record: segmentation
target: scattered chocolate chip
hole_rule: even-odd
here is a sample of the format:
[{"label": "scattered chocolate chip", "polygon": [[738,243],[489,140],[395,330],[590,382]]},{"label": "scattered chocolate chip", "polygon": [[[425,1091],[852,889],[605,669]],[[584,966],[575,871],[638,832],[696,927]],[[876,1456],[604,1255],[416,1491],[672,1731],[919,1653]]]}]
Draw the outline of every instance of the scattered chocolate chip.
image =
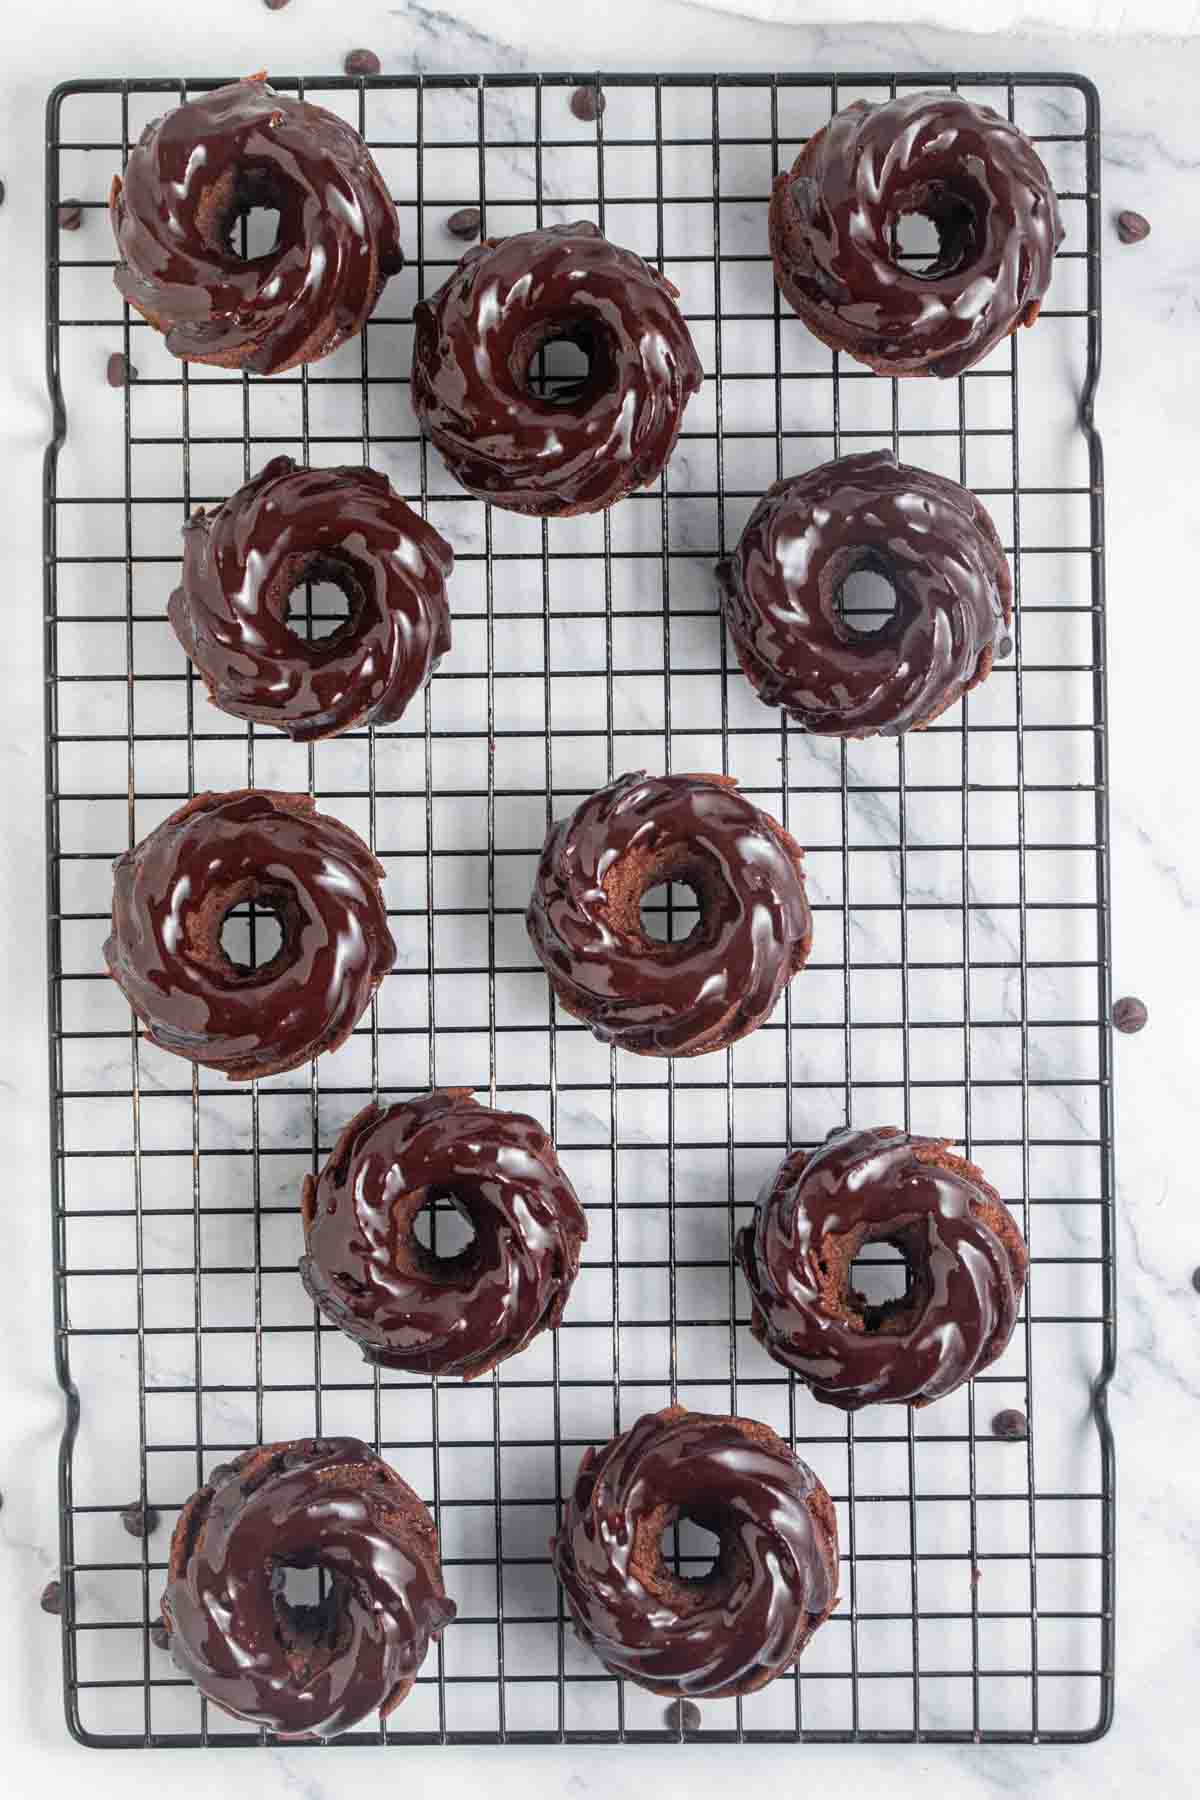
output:
[{"label": "scattered chocolate chip", "polygon": [[349,52],[344,61],[344,71],[349,76],[373,76],[380,74],[382,66],[380,58],[372,50],[359,48]]},{"label": "scattered chocolate chip", "polygon": [[481,213],[479,207],[465,207],[451,214],[446,221],[446,229],[452,236],[464,240],[471,240],[479,236],[481,225]]},{"label": "scattered chocolate chip", "polygon": [[573,92],[570,99],[570,109],[576,118],[585,122],[593,122],[605,111],[606,98],[598,88],[591,84],[578,87]]},{"label": "scattered chocolate chip", "polygon": [[665,1709],[665,1720],[668,1727],[673,1730],[693,1731],[699,1729],[701,1722],[700,1708],[691,1701],[676,1700]]},{"label": "scattered chocolate chip", "polygon": [[264,0],[264,3],[268,10],[276,11],[281,10],[289,4],[289,0]]},{"label": "scattered chocolate chip", "polygon": [[123,1527],[131,1536],[140,1538],[147,1537],[158,1527],[159,1515],[155,1508],[135,1502],[121,1511],[120,1517]]},{"label": "scattered chocolate chip", "polygon": [[1013,642],[1012,638],[1008,636],[1004,636],[1000,640],[996,647],[996,658],[1003,659],[1011,656],[1013,649]]},{"label": "scattered chocolate chip", "polygon": [[[169,1634],[161,1617],[151,1624],[149,1630],[150,1640],[157,1649],[166,1651],[169,1644]],[[287,0],[278,0],[278,4],[285,4]],[[271,5],[271,0],[267,0],[267,4]]]},{"label": "scattered chocolate chip", "polygon": [[1118,236],[1122,244],[1128,245],[1142,242],[1150,235],[1151,226],[1148,220],[1140,213],[1130,210],[1124,210],[1118,214],[1116,223]]},{"label": "scattered chocolate chip", "polygon": [[1115,1028],[1122,1033],[1129,1034],[1135,1033],[1144,1028],[1148,1021],[1148,1009],[1140,999],[1130,996],[1119,998],[1115,1003],[1112,1010],[1112,1021]]},{"label": "scattered chocolate chip", "polygon": [[1013,1441],[1022,1440],[1028,1437],[1028,1421],[1026,1415],[1018,1409],[1006,1409],[994,1416],[992,1423],[992,1432],[998,1438]]},{"label": "scattered chocolate chip", "polygon": [[1200,1266],[1192,1272],[1192,1284],[1196,1291],[1200,1294]]},{"label": "scattered chocolate chip", "polygon": [[2,179],[0,181],[0,206],[2,206],[6,197],[6,186]]},{"label": "scattered chocolate chip", "polygon": [[61,1585],[58,1580],[51,1580],[45,1587],[40,1598],[41,1609],[48,1614],[57,1615],[61,1614],[62,1608],[62,1598]]},{"label": "scattered chocolate chip", "polygon": [[119,389],[128,385],[137,379],[137,371],[121,352],[115,352],[108,358],[107,369],[107,380],[110,387]]},{"label": "scattered chocolate chip", "polygon": [[83,217],[81,201],[74,199],[68,199],[60,203],[57,210],[57,220],[60,230],[75,231],[80,229]]}]

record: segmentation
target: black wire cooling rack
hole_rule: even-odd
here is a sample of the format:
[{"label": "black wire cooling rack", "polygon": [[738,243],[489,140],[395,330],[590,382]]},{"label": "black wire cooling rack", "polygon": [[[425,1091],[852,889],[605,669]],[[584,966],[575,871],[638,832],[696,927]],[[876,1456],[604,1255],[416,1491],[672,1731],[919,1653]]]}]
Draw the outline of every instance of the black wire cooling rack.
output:
[{"label": "black wire cooling rack", "polygon": [[[1110,1723],[1113,1673],[1113,1457],[1104,1396],[1114,1357],[1102,465],[1092,410],[1100,357],[1100,153],[1096,90],[1073,75],[412,76],[276,83],[344,113],[369,142],[398,202],[408,259],[362,336],[322,363],[268,382],[174,361],[115,292],[104,200],[146,121],[215,81],[71,81],[50,97],[47,148],[47,358],[55,428],[45,470],[48,933],[56,1352],[68,1406],[60,1475],[65,1701],[70,1730],[93,1746],[267,1742],[204,1704],[152,1641],[174,1513],[213,1465],[249,1444],[316,1431],[367,1437],[435,1509],[458,1617],[391,1721],[342,1742],[1086,1740]],[[664,268],[677,285],[707,372],[664,481],[600,517],[544,522],[490,510],[456,489],[418,435],[406,399],[413,305],[458,259],[447,216],[471,204],[492,235],[582,216]],[[791,1678],[684,1716],[605,1673],[568,1629],[545,1549],[582,1449],[671,1400],[766,1419],[812,1463],[837,1499],[843,1549],[842,1602]],[[879,445],[983,494],[1010,551],[1018,600],[1011,647],[986,684],[924,734],[844,745],[805,737],[751,696],[721,633],[711,572],[766,484],[843,452]],[[1040,322],[955,382],[887,381],[827,352],[778,301],[765,244],[769,179],[842,104],[947,85],[995,106],[1033,135],[1061,193],[1067,237]],[[469,1085],[545,1121],[588,1208],[592,1236],[565,1324],[475,1387],[369,1371],[338,1332],[318,1323],[297,1279],[299,1184],[367,1096],[414,1093],[435,1082]],[[368,837],[383,860],[398,962],[359,1032],[309,1070],[238,1089],[138,1041],[124,999],[102,971],[113,859],[195,791],[253,784],[305,790]],[[610,1052],[556,1011],[521,921],[546,821],[616,773],[638,767],[730,772],[807,847],[815,955],[770,1023],[729,1053],[672,1065]],[[1018,1214],[1033,1254],[1021,1324],[1005,1357],[970,1387],[920,1413],[880,1407],[849,1418],[816,1404],[754,1345],[731,1237],[782,1154],[848,1120],[953,1136],[982,1164]],[[301,748],[211,709],[164,621],[184,519],[286,450],[311,463],[371,462],[455,544],[454,649],[400,726]],[[1028,1440],[998,1441],[990,1421],[1005,1406],[1028,1414]],[[119,1520],[131,1502],[155,1508],[162,1523],[140,1541]],[[687,930],[686,893],[673,890],[654,929]],[[684,1531],[672,1547],[683,1568],[704,1566],[704,1538]],[[606,102],[593,122],[568,105],[581,81]],[[123,391],[104,384],[114,351],[138,370]],[[80,199],[82,230],[59,229],[57,207]],[[322,593],[295,624],[322,630]]]}]

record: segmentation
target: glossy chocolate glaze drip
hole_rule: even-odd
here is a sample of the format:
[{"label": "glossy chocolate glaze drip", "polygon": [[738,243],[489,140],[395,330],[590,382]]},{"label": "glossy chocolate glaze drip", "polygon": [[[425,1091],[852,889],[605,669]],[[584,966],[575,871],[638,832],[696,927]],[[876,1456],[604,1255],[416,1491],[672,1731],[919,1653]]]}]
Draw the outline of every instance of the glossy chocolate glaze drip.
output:
[{"label": "glossy chocolate glaze drip", "polygon": [[[635,254],[609,243],[592,223],[576,221],[473,246],[435,297],[416,305],[412,382],[413,409],[457,480],[470,492],[512,511],[550,515],[598,510],[657,477],[674,447],[686,402],[702,383],[702,368],[670,283]],[[554,396],[537,394],[526,373],[537,351],[551,339],[570,339],[590,356],[589,372],[582,382]]]},{"label": "glossy chocolate glaze drip", "polygon": [[[385,871],[359,837],[339,821],[318,813],[308,796],[256,791],[199,794],[114,864],[113,930],[103,949],[108,966],[154,1044],[240,1080],[288,1070],[339,1044],[349,1034],[395,959],[380,883]],[[250,899],[278,916],[283,943],[270,961],[253,969],[233,962],[220,945],[222,923],[232,908]]]},{"label": "glossy chocolate glaze drip", "polygon": [[[120,293],[166,335],[167,347],[180,358],[215,361],[267,375],[326,355],[363,326],[387,278],[403,266],[396,209],[361,137],[345,122],[321,107],[275,93],[259,75],[193,99],[147,127],[112,188],[111,215],[120,260],[114,277]],[[245,260],[232,249],[230,232],[239,214],[256,206],[279,210],[278,240],[268,252]]]},{"label": "glossy chocolate glaze drip", "polygon": [[[851,737],[894,734],[925,725],[986,676],[1012,612],[1012,578],[995,527],[981,503],[966,489],[941,476],[897,463],[891,451],[877,451],[833,461],[769,488],[747,522],[735,553],[717,569],[724,614],[743,669],[765,703],[780,706],[810,732]],[[839,614],[838,597],[849,574],[866,567],[884,575],[895,588],[895,613],[876,630],[860,631]]]},{"label": "glossy chocolate glaze drip", "polygon": [[[307,1250],[299,1268],[305,1287],[324,1314],[363,1347],[366,1361],[415,1372],[476,1377],[521,1350],[543,1329],[557,1326],[577,1272],[587,1219],[544,1130],[530,1117],[480,1106],[466,1090],[444,1090],[384,1110],[371,1105],[349,1123],[319,1176],[305,1180],[302,1202]],[[450,1198],[475,1232],[474,1242],[454,1257],[434,1257],[412,1235],[415,1218],[427,1201]]]},{"label": "glossy chocolate glaze drip", "polygon": [[[754,1421],[692,1413],[677,1407],[646,1416],[603,1448],[586,1453],[550,1552],[579,1636],[612,1673],[669,1696],[704,1698],[743,1694],[761,1686],[791,1666],[835,1604],[838,1557],[835,1516],[829,1496],[812,1471],[768,1428]],[[722,1548],[714,1573],[699,1580],[680,1580],[664,1568],[659,1550],[660,1533],[682,1515],[717,1535]]]},{"label": "glossy chocolate glaze drip", "polygon": [[[1028,1258],[1015,1221],[977,1168],[950,1153],[943,1141],[884,1129],[836,1132],[817,1151],[793,1153],[760,1195],[753,1224],[739,1234],[737,1249],[753,1300],[752,1331],[772,1356],[804,1381],[818,1399],[850,1411],[875,1401],[926,1404],[952,1391],[991,1363],[1007,1345],[1016,1321]],[[909,1266],[909,1294],[874,1310],[837,1289],[836,1262],[848,1263],[864,1242],[889,1242],[900,1248]]]},{"label": "glossy chocolate glaze drip", "polygon": [[[776,823],[743,797],[729,778],[702,775],[650,776],[625,774],[583,802],[573,815],[554,824],[546,840],[527,916],[530,937],[564,1006],[588,1023],[595,1036],[644,1055],[686,1055],[723,1047],[764,1021],[809,952],[812,924],[797,847]],[[638,906],[645,889],[667,880],[689,883],[698,895],[701,921],[684,941],[667,945],[651,939],[639,925]]]},{"label": "glossy chocolate glaze drip", "polygon": [[[277,726],[298,741],[326,737],[353,726],[390,723],[399,718],[450,647],[450,616],[444,583],[454,564],[451,547],[395,494],[385,476],[368,468],[307,469],[279,456],[213,513],[198,512],[185,526],[182,585],[171,595],[167,614],[184,650],[201,671],[215,705],[235,716]],[[288,595],[305,581],[326,579],[342,587],[350,606],[347,622],[327,637],[307,641],[288,627]]]},{"label": "glossy chocolate glaze drip", "polygon": [[[433,1518],[410,1487],[363,1443],[352,1438],[302,1440],[249,1450],[188,1501],[174,1533],[162,1613],[174,1662],[208,1698],[228,1712],[289,1736],[332,1737],[378,1711],[386,1713],[406,1695],[434,1638],[456,1614],[443,1589]],[[290,1606],[281,1592],[287,1569],[322,1569],[329,1580],[325,1599],[313,1606]]]},{"label": "glossy chocolate glaze drip", "polygon": [[[799,315],[821,339],[886,373],[954,377],[978,361],[1018,325],[1033,323],[1049,284],[1054,257],[1064,233],[1051,179],[1028,138],[1000,114],[956,96],[917,93],[874,106],[859,100],[839,113],[802,150],[791,171],[775,179],[770,212],[770,234],[778,285]],[[891,234],[897,219],[908,213],[924,213],[937,227],[940,252],[926,268],[893,260]]]}]

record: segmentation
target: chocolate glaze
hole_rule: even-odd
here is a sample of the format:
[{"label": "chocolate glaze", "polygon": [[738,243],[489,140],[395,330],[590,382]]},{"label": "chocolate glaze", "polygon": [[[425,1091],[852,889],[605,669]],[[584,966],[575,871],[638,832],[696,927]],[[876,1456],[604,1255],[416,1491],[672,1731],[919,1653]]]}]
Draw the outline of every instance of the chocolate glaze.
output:
[{"label": "chocolate glaze", "polygon": [[[395,960],[380,883],[385,871],[362,840],[338,820],[319,814],[308,796],[257,790],[199,794],[114,863],[113,930],[104,947],[106,962],[152,1041],[162,1048],[238,1079],[252,1079],[294,1068],[346,1038]],[[232,962],[220,944],[222,921],[235,906],[250,899],[277,914],[283,935],[279,950],[268,963],[253,969]]]},{"label": "chocolate glaze", "polygon": [[[466,1089],[437,1091],[387,1109],[369,1105],[347,1125],[319,1176],[305,1178],[302,1201],[307,1251],[299,1266],[304,1286],[323,1313],[362,1346],[367,1362],[417,1372],[474,1378],[521,1350],[544,1328],[557,1326],[577,1272],[587,1219],[546,1134],[533,1118],[480,1106]],[[413,1235],[414,1222],[423,1205],[436,1198],[450,1199],[475,1232],[474,1241],[454,1257],[434,1257]]]},{"label": "chocolate glaze", "polygon": [[[816,336],[884,373],[954,377],[977,362],[1018,325],[1033,323],[1051,279],[1054,255],[1064,235],[1053,183],[1029,139],[1001,115],[956,96],[916,93],[875,106],[859,100],[836,115],[804,148],[790,171],[775,178],[770,209],[770,237],[778,286]],[[925,214],[938,228],[939,254],[926,268],[893,260],[891,232],[900,215]]]},{"label": "chocolate glaze", "polygon": [[[388,1713],[408,1692],[430,1645],[457,1610],[443,1591],[436,1527],[417,1494],[365,1444],[353,1438],[305,1439],[248,1450],[188,1500],[173,1534],[162,1616],[174,1662],[218,1707],[286,1736],[332,1737],[377,1712]],[[281,1593],[287,1569],[323,1569],[329,1584],[324,1600],[311,1606],[290,1605]]]},{"label": "chocolate glaze", "polygon": [[[129,157],[123,177],[114,178],[110,206],[119,259],[114,279],[119,290],[166,338],[168,349],[180,358],[238,366],[266,376],[328,354],[363,326],[387,278],[403,266],[396,209],[363,140],[347,123],[319,106],[277,94],[256,75],[198,97],[148,125]],[[244,261],[232,248],[230,232],[239,215],[256,206],[279,210],[278,241],[268,252]]]},{"label": "chocolate glaze", "polygon": [[[849,1411],[873,1402],[928,1403],[953,1391],[998,1358],[1013,1334],[1028,1260],[1015,1220],[976,1166],[950,1154],[945,1142],[881,1128],[835,1132],[818,1150],[790,1155],[760,1195],[753,1224],[738,1235],[737,1252],[752,1292],[752,1332],[776,1360],[793,1371],[819,1399]],[[887,1242],[901,1249],[909,1266],[909,1292],[901,1299],[870,1308],[847,1287],[845,1270],[865,1242]]]},{"label": "chocolate glaze", "polygon": [[[457,480],[470,492],[509,510],[545,516],[594,511],[655,480],[673,450],[687,401],[702,383],[702,368],[670,282],[633,253],[609,243],[594,224],[583,221],[486,241],[470,249],[438,294],[416,306],[412,382],[413,409]],[[528,384],[527,369],[538,350],[551,339],[570,339],[590,356],[588,376],[552,397],[540,395]]]},{"label": "chocolate glaze", "polygon": [[[743,530],[736,552],[716,569],[724,615],[744,671],[765,704],[781,706],[808,731],[855,738],[921,728],[985,677],[1012,613],[1012,578],[995,527],[983,506],[968,490],[939,475],[898,463],[890,450],[842,458],[773,485],[759,502]],[[866,567],[888,578],[896,593],[896,611],[878,630],[860,631],[838,614],[838,595],[849,574]]]},{"label": "chocolate glaze", "polygon": [[[184,527],[183,582],[170,598],[167,615],[184,649],[203,675],[215,705],[235,716],[277,726],[298,741],[326,737],[353,726],[397,721],[450,646],[450,616],[444,583],[454,564],[450,546],[396,495],[384,475],[368,468],[307,469],[279,456],[213,513],[198,512]],[[288,595],[303,583],[324,579],[336,583],[348,597],[347,623],[325,638],[307,641],[288,628]]]},{"label": "chocolate glaze", "polygon": [[[587,1451],[550,1552],[578,1633],[609,1671],[671,1697],[720,1697],[748,1693],[790,1668],[835,1604],[838,1556],[835,1514],[827,1492],[812,1471],[764,1424],[672,1408],[646,1416],[599,1451]],[[682,1516],[719,1536],[721,1556],[711,1576],[680,1580],[663,1565],[660,1534]]]},{"label": "chocolate glaze", "polygon": [[[762,1023],[773,1009],[784,986],[803,965],[811,944],[811,922],[798,848],[777,823],[742,796],[728,776],[623,774],[622,775],[552,826],[544,847],[527,916],[528,932],[564,1008],[584,1020],[598,1038],[646,1055],[691,1055],[724,1047]],[[639,908],[644,891],[669,879],[691,885],[699,900],[700,922],[684,941],[667,945],[649,938],[640,925]]]}]

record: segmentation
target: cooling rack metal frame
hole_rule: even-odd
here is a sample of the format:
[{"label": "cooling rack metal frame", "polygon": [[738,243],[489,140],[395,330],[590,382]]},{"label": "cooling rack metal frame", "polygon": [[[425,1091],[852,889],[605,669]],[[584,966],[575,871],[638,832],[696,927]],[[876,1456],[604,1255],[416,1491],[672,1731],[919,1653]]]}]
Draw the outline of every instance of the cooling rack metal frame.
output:
[{"label": "cooling rack metal frame", "polygon": [[[116,301],[89,318],[69,310],[74,274],[111,265],[102,182],[86,189],[87,233],[67,239],[55,224],[78,168],[120,167],[148,96],[158,112],[219,80],[72,81],[50,95],[47,125],[47,367],[54,431],[45,459],[46,806],[55,1360],[67,1407],[60,1470],[65,1708],[73,1736],[98,1747],[271,1742],[201,1703],[152,1643],[171,1514],[211,1465],[258,1436],[284,1435],[280,1416],[372,1437],[434,1506],[461,1615],[392,1720],[339,1743],[1089,1741],[1112,1722],[1114,1639],[1114,1453],[1105,1397],[1115,1357],[1102,449],[1093,414],[1101,351],[1099,95],[1086,78],[1058,73],[867,72],[719,76],[580,73],[274,81],[344,110],[376,150],[412,170],[404,237],[420,292],[433,291],[460,252],[436,219],[476,203],[493,233],[579,211],[635,245],[686,282],[682,302],[703,349],[710,399],[692,411],[666,481],[559,541],[559,526],[494,514],[453,490],[407,416],[388,432],[380,410],[408,368],[377,347],[410,321],[390,292],[355,345],[289,380],[289,425],[255,429],[264,384],[218,372],[240,415],[214,432],[198,420],[209,372],[174,364],[109,398],[123,416],[104,492],[65,492],[70,347],[149,362],[153,334]],[[246,475],[291,442],[318,461],[382,459],[398,488],[441,522],[474,508],[451,592],[459,645],[397,733],[354,733],[328,765],[305,749],[309,790],[365,829],[389,867],[389,910],[404,938],[399,1009],[380,1000],[355,1036],[349,1077],[330,1059],[229,1102],[216,1083],[147,1048],[117,1012],[98,1023],[106,863],[200,785],[275,784],[276,735],[209,714],[185,665],[144,651],[162,607],[143,600],[144,574],[167,580],[176,552],[143,553],[142,526],[165,503],[174,526],[214,492],[203,457],[232,448]],[[812,345],[775,294],[765,244],[766,180],[830,110],[915,87],[959,88],[1017,116],[1032,93],[1053,101],[1040,144],[1080,147],[1065,261],[1082,261],[1076,292],[1046,307],[1080,353],[1074,427],[1086,449],[1085,481],[1022,481],[1023,345],[954,383],[891,383]],[[287,1169],[316,1165],[341,1121],[367,1097],[460,1078],[461,1065],[500,1102],[538,1109],[589,1200],[591,1285],[564,1327],[472,1390],[347,1370],[338,1333],[272,1310],[290,1271],[270,1250],[292,1219]],[[746,696],[695,572],[729,547],[757,491],[747,470],[759,456],[767,478],[875,440],[935,455],[1004,513],[1018,596],[1012,660],[917,744],[818,747]],[[750,1053],[638,1068],[559,1018],[520,942],[520,884],[541,839],[506,840],[530,795],[540,821],[587,789],[647,750],[674,766],[731,769],[810,849],[818,925],[814,958]],[[841,1607],[793,1674],[759,1695],[683,1717],[603,1672],[572,1640],[542,1547],[584,1444],[675,1397],[771,1417],[823,1474],[839,1503],[844,1557]],[[832,1414],[755,1354],[728,1245],[755,1192],[746,1177],[863,1109],[919,1129],[942,1103],[989,1172],[999,1160],[1034,1253],[1023,1318],[1007,1362],[926,1414]],[[1057,979],[1085,1001],[1052,1023],[1088,1045],[1082,1074],[1057,1066],[1037,1009]],[[1042,551],[1083,571],[1081,596],[1061,606],[1030,580]],[[998,1458],[989,1419],[1001,1402],[1028,1410],[1031,1438]],[[1041,546],[1034,517],[1044,501],[1080,508],[1074,538]],[[119,1505],[140,1499],[165,1515],[148,1540],[119,1535]],[[1048,676],[1082,700],[1079,720],[1042,713],[1039,681]],[[1015,1025],[1014,1063],[989,1086],[980,1048]],[[1039,1193],[1049,1156],[1088,1170],[1077,1192]],[[979,898],[979,867],[993,849],[1012,874],[1005,899]],[[70,109],[106,101],[116,129],[72,135]],[[1054,906],[1041,887],[1047,854],[1083,884]],[[581,82],[607,98],[594,125],[576,122],[565,102]],[[945,1018],[923,1013],[923,984],[953,981],[962,995]],[[990,794],[1009,825],[979,849],[974,811]],[[860,861],[895,878],[882,898],[852,893]],[[936,386],[949,396],[950,424],[909,421]],[[749,312],[725,294],[732,262],[760,288]],[[155,395],[180,411],[177,432],[141,428]],[[243,1231],[241,1259],[208,1253],[208,1228]],[[182,482],[142,494],[145,471],[175,456]],[[772,401],[767,424],[746,424],[738,382]],[[1080,1129],[1047,1130],[1041,1099],[1051,1089]],[[475,180],[443,191],[444,152],[467,158]],[[358,412],[351,432],[323,423],[341,387]],[[1091,1475],[1064,1482],[1056,1447],[1069,1439]],[[205,1312],[234,1287],[249,1309],[229,1324]],[[243,1108],[227,1142],[205,1140],[223,1103]],[[933,1038],[958,1046],[949,1076],[925,1067]],[[1084,809],[1086,830],[1046,828],[1058,805]],[[766,361],[735,368],[752,317]],[[973,456],[998,446],[1009,472],[981,478]],[[438,833],[470,816],[479,835],[445,849]],[[712,242],[670,236],[679,206]],[[243,758],[241,784],[210,779],[224,755]],[[1040,933],[1052,910],[1071,941],[1047,951]],[[185,1120],[183,1143],[157,1141],[158,1116]],[[971,409],[1001,392],[999,423],[975,424]],[[1077,648],[1039,650],[1049,617]],[[827,977],[833,998],[820,1030],[808,1014]],[[982,995],[994,975],[1010,997],[1002,1018]],[[884,953],[855,954],[866,927],[885,933]],[[1002,779],[978,780],[975,763],[1003,752]],[[248,1361],[232,1381],[221,1359],[240,1344]],[[86,1434],[121,1420],[125,1446]],[[931,889],[916,872],[921,857],[942,859]],[[867,383],[887,413],[858,416]],[[600,1364],[571,1373],[586,1339]],[[681,1531],[674,1554],[705,1560]],[[988,1095],[1012,1122],[989,1125]],[[85,625],[108,634],[78,651]]]}]

